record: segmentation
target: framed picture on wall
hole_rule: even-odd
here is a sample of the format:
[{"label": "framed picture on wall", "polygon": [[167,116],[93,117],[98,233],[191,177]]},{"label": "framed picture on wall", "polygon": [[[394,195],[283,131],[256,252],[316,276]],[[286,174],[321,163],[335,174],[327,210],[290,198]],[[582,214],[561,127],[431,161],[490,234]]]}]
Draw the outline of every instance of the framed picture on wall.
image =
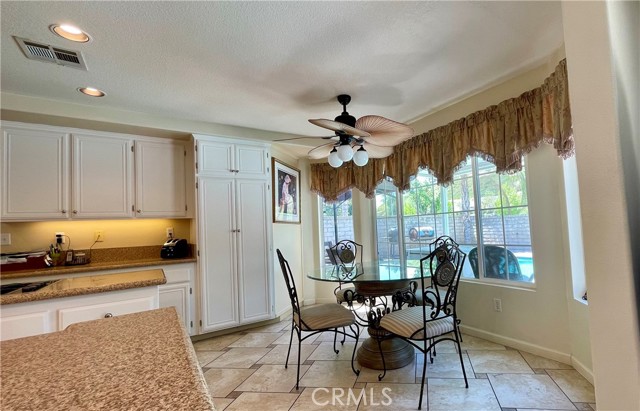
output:
[{"label": "framed picture on wall", "polygon": [[273,219],[274,223],[287,223],[300,224],[300,170],[290,166],[272,157],[273,191]]}]

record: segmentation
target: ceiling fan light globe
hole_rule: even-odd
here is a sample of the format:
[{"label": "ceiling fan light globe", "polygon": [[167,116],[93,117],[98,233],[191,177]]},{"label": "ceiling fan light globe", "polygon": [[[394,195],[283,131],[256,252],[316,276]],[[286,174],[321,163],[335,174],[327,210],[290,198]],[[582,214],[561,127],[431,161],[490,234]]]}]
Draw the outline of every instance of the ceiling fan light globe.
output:
[{"label": "ceiling fan light globe", "polygon": [[342,144],[344,145],[339,146],[337,150],[337,154],[339,157],[343,162],[347,162],[351,160],[352,159],[354,154],[352,149],[350,145],[346,144]]},{"label": "ceiling fan light globe", "polygon": [[354,164],[358,166],[363,166],[367,164],[369,159],[369,156],[366,150],[362,147],[357,151],[356,151],[353,157]]},{"label": "ceiling fan light globe", "polygon": [[343,162],[339,157],[337,152],[334,148],[334,150],[332,150],[328,157],[328,161],[331,166],[335,168],[336,168],[340,167],[343,163]]}]

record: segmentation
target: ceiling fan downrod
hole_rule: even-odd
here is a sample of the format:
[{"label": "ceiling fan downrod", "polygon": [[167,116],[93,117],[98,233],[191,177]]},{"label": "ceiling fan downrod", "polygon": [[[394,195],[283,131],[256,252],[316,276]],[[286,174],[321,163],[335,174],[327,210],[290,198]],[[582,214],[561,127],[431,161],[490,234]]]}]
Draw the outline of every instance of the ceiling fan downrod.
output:
[{"label": "ceiling fan downrod", "polygon": [[341,115],[337,116],[334,120],[341,123],[354,127],[356,122],[356,118],[350,115],[347,111],[346,107],[351,100],[351,95],[342,94],[336,97],[338,101],[343,107],[343,111]]}]

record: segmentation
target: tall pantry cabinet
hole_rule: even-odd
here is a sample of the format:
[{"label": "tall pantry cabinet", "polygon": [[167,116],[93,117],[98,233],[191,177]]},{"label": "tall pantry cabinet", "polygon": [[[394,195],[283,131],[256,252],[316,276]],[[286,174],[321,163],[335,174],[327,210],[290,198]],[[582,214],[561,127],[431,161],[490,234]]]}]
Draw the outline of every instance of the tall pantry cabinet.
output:
[{"label": "tall pantry cabinet", "polygon": [[273,254],[271,216],[270,154],[268,145],[199,135],[194,135],[196,151],[196,180],[197,196],[199,271],[201,327],[199,332],[204,333],[273,318]]}]

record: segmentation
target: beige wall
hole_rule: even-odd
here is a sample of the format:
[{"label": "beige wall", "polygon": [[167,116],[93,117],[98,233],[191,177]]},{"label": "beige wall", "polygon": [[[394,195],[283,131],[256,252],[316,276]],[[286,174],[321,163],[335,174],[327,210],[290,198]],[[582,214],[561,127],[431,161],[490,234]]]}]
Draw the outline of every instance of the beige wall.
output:
[{"label": "beige wall", "polygon": [[[276,253],[276,249],[280,249],[285,259],[289,262],[300,299],[304,299],[304,284],[302,274],[303,270],[302,233],[301,226],[304,224],[310,224],[310,218],[307,211],[308,195],[308,171],[301,168],[298,160],[290,156],[276,146],[272,146],[271,155],[275,158],[293,167],[301,169],[301,214],[302,224],[274,223],[273,226],[273,238],[274,250],[273,249],[274,272],[275,313],[279,315],[285,312],[291,308],[290,301],[286,288],[283,275],[279,265]],[[277,187],[272,187],[272,192],[276,192]]]},{"label": "beige wall", "polygon": [[[576,157],[580,187],[580,198],[583,227],[586,275],[589,295],[589,323],[592,351],[596,398],[599,410],[640,410],[640,344],[637,313],[637,297],[634,292],[631,236],[637,236],[638,226],[630,227],[629,213],[637,216],[638,208],[628,210],[626,206],[638,205],[639,199],[627,204],[627,192],[638,192],[639,177],[637,173],[637,161],[622,161],[629,156],[627,142],[638,139],[638,94],[631,98],[626,95],[638,89],[638,41],[640,13],[637,2],[562,2],[565,44],[567,57],[574,132],[576,139]],[[634,72],[625,73],[629,66],[620,66],[626,60],[637,68]],[[634,187],[625,187],[625,176],[628,182],[636,182]]]}]

